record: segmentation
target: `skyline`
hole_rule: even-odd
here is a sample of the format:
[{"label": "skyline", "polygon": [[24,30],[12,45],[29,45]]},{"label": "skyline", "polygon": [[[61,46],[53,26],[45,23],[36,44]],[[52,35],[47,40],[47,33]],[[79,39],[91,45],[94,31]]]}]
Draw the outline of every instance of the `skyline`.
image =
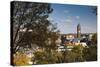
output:
[{"label": "skyline", "polygon": [[90,6],[80,5],[76,5],[62,4],[51,4],[52,9],[53,7],[53,12],[50,14],[49,19],[53,24],[57,24],[57,29],[61,31],[60,32],[61,34],[76,33],[77,31],[77,26],[80,22],[81,28],[81,32],[84,33],[96,33],[97,31],[97,17],[93,12],[92,14],[92,9],[90,9],[96,7],[94,6]]}]

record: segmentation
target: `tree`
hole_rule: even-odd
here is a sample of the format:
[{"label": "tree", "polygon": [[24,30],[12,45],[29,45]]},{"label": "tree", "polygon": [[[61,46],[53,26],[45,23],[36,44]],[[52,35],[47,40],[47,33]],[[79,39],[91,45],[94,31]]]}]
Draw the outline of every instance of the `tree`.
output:
[{"label": "tree", "polygon": [[[35,44],[40,45],[38,46],[43,46],[45,40],[44,40],[45,38],[43,36],[46,34],[42,33],[44,32],[47,33],[47,29],[50,24],[50,23],[47,18],[48,18],[48,16],[53,10],[50,6],[50,4],[44,3],[35,3],[27,2],[23,2],[15,1],[17,2],[13,1],[15,2],[11,2],[11,7],[12,5],[11,10],[12,8],[11,12],[12,10],[11,14],[12,13],[11,17],[12,25],[13,25],[12,28],[12,33],[13,31],[12,35],[14,36],[11,36],[12,40],[12,44],[11,47],[12,45],[11,51],[12,55],[11,53],[11,58],[12,58],[11,62],[12,66],[14,64],[13,61],[13,54],[16,54],[16,52],[23,51],[23,49],[30,48],[32,48],[32,45]],[[29,31],[31,28],[33,32],[29,32]],[[42,36],[43,35],[40,35],[40,33],[43,34],[44,34],[44,35]],[[40,40],[36,40],[38,39],[40,38]],[[23,31],[24,30],[26,31]],[[36,36],[38,37],[35,37]]]},{"label": "tree", "polygon": [[[51,50],[55,50],[57,48],[56,45],[56,41],[58,37],[58,33],[59,34],[56,29],[56,26],[49,21],[48,19],[49,15],[53,10],[50,5],[51,4],[43,3],[39,3],[23,2],[14,2],[13,1],[12,6],[14,6],[13,10],[12,14],[13,13],[12,17],[13,25],[13,46],[12,53],[15,54],[16,52],[20,52],[24,53],[22,52],[26,49],[33,49],[33,45],[35,45],[42,49],[43,49],[44,52],[39,54],[43,55],[41,54],[46,55],[44,54],[46,50],[47,52],[46,51],[47,55],[50,54],[51,54]],[[39,56],[40,56],[37,52],[35,56],[37,58]],[[39,58],[40,60],[43,58]],[[12,64],[14,64],[13,61]],[[49,42],[48,40],[49,38]],[[49,57],[48,55],[47,57]],[[51,58],[50,59],[51,61]]]},{"label": "tree", "polygon": [[97,8],[98,10],[97,6],[89,6],[90,12],[94,14],[95,16],[99,15],[97,13]]},{"label": "tree", "polygon": [[33,54],[35,55],[33,59],[32,59],[35,65],[36,64],[48,64],[47,55],[45,51],[37,51]]},{"label": "tree", "polygon": [[31,62],[31,58],[30,58],[25,54],[19,53],[17,53],[13,55],[14,59],[13,61],[15,66],[19,66],[26,65],[30,65],[29,61],[30,62]]},{"label": "tree", "polygon": [[[19,49],[20,47],[25,46],[23,47],[27,46],[31,46],[30,44],[32,43],[32,39],[31,38],[33,37],[29,36],[30,37],[25,39],[26,36],[27,38],[27,35],[30,35],[28,31],[29,29],[33,29],[33,32],[35,27],[35,30],[38,30],[39,27],[40,29],[42,24],[42,28],[48,29],[44,27],[48,26],[50,24],[48,20],[47,21],[48,15],[48,14],[52,12],[53,9],[50,8],[50,4],[42,3],[37,3],[25,2],[21,2],[15,1],[17,2],[12,2],[11,5],[13,6],[12,9],[12,16],[11,16],[13,24],[13,53],[16,53]],[[19,31],[23,29],[26,29],[25,34],[24,32],[21,36],[20,33],[18,32],[21,32]],[[27,42],[27,45],[26,43],[22,44],[23,42]],[[41,28],[41,31],[39,30],[41,33],[42,29]],[[20,38],[17,37],[20,36]],[[36,33],[38,33],[37,31]]]},{"label": "tree", "polygon": [[67,52],[66,58],[66,62],[80,62],[84,61],[83,56],[82,58],[83,52],[83,46],[79,45],[78,46],[74,46],[72,50]]},{"label": "tree", "polygon": [[97,44],[97,33],[95,33],[92,37],[92,39],[91,39],[94,44]]},{"label": "tree", "polygon": [[86,61],[96,61],[97,59],[97,46],[91,46],[88,48],[84,48],[83,51],[83,57],[85,60]]},{"label": "tree", "polygon": [[96,16],[97,14],[97,7],[93,7],[95,8],[91,8],[93,9],[93,12]]},{"label": "tree", "polygon": [[[62,62],[62,55],[61,52],[58,52],[53,50],[50,54],[48,54],[48,51],[37,51],[34,53],[35,56],[34,55],[33,62],[34,62],[34,64],[53,64],[53,63],[61,63]],[[48,55],[50,55],[48,56]]]}]

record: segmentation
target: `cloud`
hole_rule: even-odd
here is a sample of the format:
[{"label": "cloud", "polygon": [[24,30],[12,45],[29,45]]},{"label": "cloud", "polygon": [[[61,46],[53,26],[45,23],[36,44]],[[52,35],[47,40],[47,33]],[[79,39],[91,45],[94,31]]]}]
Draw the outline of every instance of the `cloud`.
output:
[{"label": "cloud", "polygon": [[80,19],[80,16],[75,16],[76,19]]},{"label": "cloud", "polygon": [[51,17],[47,18],[47,19],[51,21],[55,20]]},{"label": "cloud", "polygon": [[73,17],[71,16],[67,16],[65,17],[60,20],[59,21],[59,22],[66,23],[72,23],[73,21]]},{"label": "cloud", "polygon": [[72,19],[66,19],[65,22],[67,22],[71,23],[72,21]]},{"label": "cloud", "polygon": [[65,13],[69,13],[69,11],[67,10],[62,11]]},{"label": "cloud", "polygon": [[66,23],[72,23],[73,20],[70,18],[65,18],[67,19],[62,19],[61,22]]},{"label": "cloud", "polygon": [[53,10],[53,13],[57,13],[57,11],[55,10]]},{"label": "cloud", "polygon": [[72,16],[67,16],[65,22],[67,22],[71,23],[73,20]]}]

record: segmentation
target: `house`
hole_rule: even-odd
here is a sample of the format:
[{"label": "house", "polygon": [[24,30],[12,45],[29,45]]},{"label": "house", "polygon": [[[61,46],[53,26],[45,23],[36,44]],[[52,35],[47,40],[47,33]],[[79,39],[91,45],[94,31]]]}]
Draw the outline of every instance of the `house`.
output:
[{"label": "house", "polygon": [[87,46],[87,42],[81,41],[81,38],[76,38],[72,40],[73,45],[83,45],[81,46],[85,47]]}]

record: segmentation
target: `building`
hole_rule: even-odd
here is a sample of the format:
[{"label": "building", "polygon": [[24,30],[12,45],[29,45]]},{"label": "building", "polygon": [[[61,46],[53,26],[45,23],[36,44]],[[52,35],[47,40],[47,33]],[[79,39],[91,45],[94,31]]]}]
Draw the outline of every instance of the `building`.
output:
[{"label": "building", "polygon": [[77,26],[77,38],[80,38],[81,36],[81,27],[79,23]]},{"label": "building", "polygon": [[66,34],[66,39],[71,40],[75,38],[76,38],[76,34]]}]

